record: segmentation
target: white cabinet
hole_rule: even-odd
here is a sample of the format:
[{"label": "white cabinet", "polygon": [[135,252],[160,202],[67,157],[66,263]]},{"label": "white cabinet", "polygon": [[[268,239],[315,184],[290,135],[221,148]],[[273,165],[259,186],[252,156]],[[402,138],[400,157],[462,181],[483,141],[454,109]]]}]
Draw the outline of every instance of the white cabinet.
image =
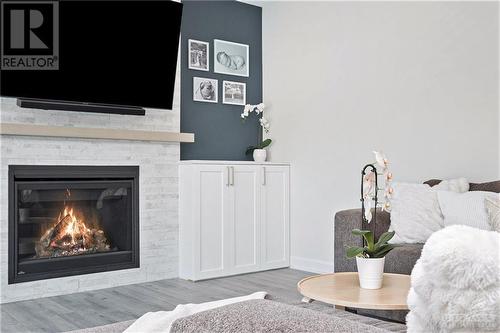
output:
[{"label": "white cabinet", "polygon": [[229,171],[232,178],[228,187],[229,197],[229,202],[228,209],[230,212],[228,235],[230,245],[228,251],[230,254],[230,268],[231,274],[242,273],[259,270],[259,266],[261,250],[259,241],[261,232],[260,215],[261,208],[260,195],[261,191],[260,180],[260,176],[257,168],[253,166],[243,165],[229,166]]},{"label": "white cabinet", "polygon": [[261,269],[267,269],[285,267],[289,265],[289,168],[278,166],[263,166],[261,194],[261,208],[260,212],[261,216]]},{"label": "white cabinet", "polygon": [[289,166],[285,164],[240,162],[182,161],[180,167],[180,262],[179,273],[181,278],[198,280],[289,266]]},{"label": "white cabinet", "polygon": [[215,166],[209,166],[199,170],[198,177],[194,178],[194,186],[199,188],[199,193],[194,197],[193,213],[199,220],[199,230],[193,233],[193,242],[198,242],[200,248],[196,250],[200,255],[196,259],[200,274],[206,277],[216,276],[222,273],[228,265],[229,259],[225,250],[229,245],[224,236],[229,226],[228,195],[226,188],[227,171],[223,168]]}]

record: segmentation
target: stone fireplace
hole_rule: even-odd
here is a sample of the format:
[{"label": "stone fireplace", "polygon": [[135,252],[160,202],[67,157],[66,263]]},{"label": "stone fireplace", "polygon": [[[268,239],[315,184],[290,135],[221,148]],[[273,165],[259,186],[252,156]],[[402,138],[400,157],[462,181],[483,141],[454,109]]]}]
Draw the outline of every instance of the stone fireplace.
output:
[{"label": "stone fireplace", "polygon": [[58,277],[134,268],[139,267],[139,166],[57,166],[35,165],[9,165],[9,284]]},{"label": "stone fireplace", "polygon": [[[105,139],[86,139],[80,138],[0,135],[0,303],[40,298],[171,278],[178,276],[178,164],[180,157],[179,143],[171,142]],[[110,270],[74,275],[67,275],[17,283],[11,283],[12,277],[9,271],[9,223],[9,169],[15,165],[26,165],[32,167],[52,166],[65,168],[86,166],[112,168],[133,166],[139,169],[138,186],[138,259],[141,265],[124,269]],[[59,126],[70,130],[74,127],[123,130],[179,132],[180,121],[178,88],[173,110],[147,109],[144,117],[28,109],[18,108],[14,99],[0,98],[0,122],[8,123]],[[103,202],[103,208],[97,210],[97,203],[103,187],[91,192],[91,197],[98,197],[86,202],[87,207],[94,207],[93,212],[83,211],[83,222],[88,229],[102,230],[110,246],[110,251],[79,255],[82,259],[109,253],[121,253],[112,249],[116,246],[119,250],[122,243],[116,244],[116,230],[107,231],[108,225],[101,219],[94,225],[94,215],[105,214],[106,204],[117,203],[127,197],[115,192]],[[60,196],[57,204],[52,202],[51,213],[46,216],[52,224],[64,211],[64,201],[66,197],[66,186],[60,186],[54,193]],[[36,255],[32,248],[43,230],[36,230],[25,236],[33,239],[23,243],[23,247],[31,248],[29,256]],[[77,188],[70,188],[69,202],[82,194]],[[43,217],[37,209],[22,217]],[[77,220],[82,218],[74,208],[73,214]],[[60,256],[42,260],[59,261]],[[90,187],[95,187],[97,182],[93,182]]]}]

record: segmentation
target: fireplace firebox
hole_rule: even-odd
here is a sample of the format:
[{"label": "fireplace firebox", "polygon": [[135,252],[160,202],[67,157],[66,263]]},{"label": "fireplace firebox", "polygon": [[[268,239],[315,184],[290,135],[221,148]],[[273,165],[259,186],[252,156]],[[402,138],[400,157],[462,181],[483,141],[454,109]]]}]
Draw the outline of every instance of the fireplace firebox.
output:
[{"label": "fireplace firebox", "polygon": [[9,165],[9,264],[9,284],[58,277],[139,267],[139,166],[63,166]]}]

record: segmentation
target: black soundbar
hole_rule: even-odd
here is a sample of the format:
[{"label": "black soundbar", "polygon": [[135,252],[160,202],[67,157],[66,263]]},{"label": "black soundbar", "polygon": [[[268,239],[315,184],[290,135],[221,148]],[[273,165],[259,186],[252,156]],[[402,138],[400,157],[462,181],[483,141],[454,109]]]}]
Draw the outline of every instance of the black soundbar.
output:
[{"label": "black soundbar", "polygon": [[49,110],[70,111],[85,112],[102,113],[115,114],[130,115],[145,116],[145,108],[126,106],[110,105],[86,103],[70,102],[63,101],[41,100],[22,98],[18,98],[16,103],[19,107]]}]

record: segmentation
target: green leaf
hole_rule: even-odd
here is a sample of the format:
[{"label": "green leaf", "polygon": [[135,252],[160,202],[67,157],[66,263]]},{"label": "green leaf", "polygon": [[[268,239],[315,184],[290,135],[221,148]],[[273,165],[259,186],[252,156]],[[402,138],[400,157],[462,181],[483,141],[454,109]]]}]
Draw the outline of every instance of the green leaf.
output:
[{"label": "green leaf", "polygon": [[371,257],[376,258],[381,258],[388,254],[390,251],[397,247],[397,245],[393,244],[387,244],[380,247],[380,248],[371,255]]},{"label": "green leaf", "polygon": [[247,155],[252,154],[255,149],[257,149],[257,147],[253,146],[248,146],[245,153]]},{"label": "green leaf", "polygon": [[365,251],[365,248],[361,247],[348,247],[346,251],[346,255],[348,258],[352,258],[357,256]]},{"label": "green leaf", "polygon": [[366,234],[372,232],[368,230],[353,229],[352,232],[353,235],[360,236],[364,236]]},{"label": "green leaf", "polygon": [[259,145],[259,149],[262,149],[268,146],[272,143],[272,140],[271,139],[267,139],[265,140]]},{"label": "green leaf", "polygon": [[395,234],[395,231],[391,231],[393,232],[384,232],[379,238],[376,244],[375,243],[375,248],[376,248],[385,244],[391,239],[392,239]]},{"label": "green leaf", "polygon": [[374,250],[374,236],[372,231],[366,230],[355,229],[351,231],[353,235],[362,236],[365,238],[369,252]]}]

